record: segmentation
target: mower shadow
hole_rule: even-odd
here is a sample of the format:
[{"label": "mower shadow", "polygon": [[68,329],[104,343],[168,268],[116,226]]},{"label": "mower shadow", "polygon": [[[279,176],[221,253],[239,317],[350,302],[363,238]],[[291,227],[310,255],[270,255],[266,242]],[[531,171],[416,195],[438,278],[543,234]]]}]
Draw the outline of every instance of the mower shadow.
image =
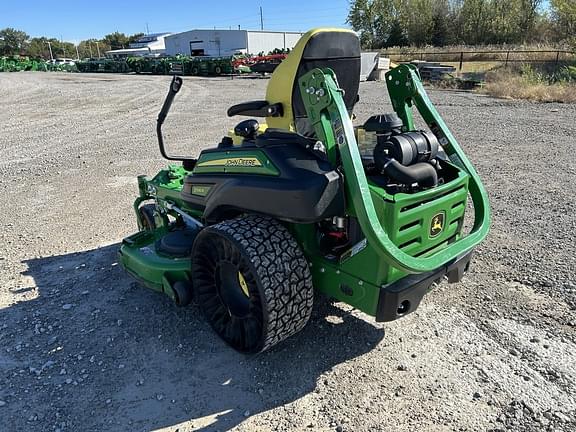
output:
[{"label": "mower shadow", "polygon": [[[27,261],[28,270],[24,273],[34,279],[38,296],[0,311],[0,322],[11,323],[2,345],[15,346],[21,339],[31,345],[20,352],[11,352],[16,369],[32,367],[39,368],[49,360],[56,363],[45,367],[39,374],[11,374],[10,383],[14,386],[33,386],[34,390],[24,401],[13,400],[9,404],[13,430],[41,430],[64,423],[62,430],[91,430],[148,431],[166,427],[177,427],[187,421],[186,428],[205,431],[228,430],[254,415],[299,399],[314,391],[322,374],[339,364],[369,352],[384,338],[384,331],[324,301],[319,302],[311,321],[304,331],[269,352],[254,356],[244,356],[226,346],[210,329],[195,306],[178,309],[165,296],[139,287],[116,263],[117,244],[90,251]],[[42,425],[27,421],[31,412],[44,420]]]}]

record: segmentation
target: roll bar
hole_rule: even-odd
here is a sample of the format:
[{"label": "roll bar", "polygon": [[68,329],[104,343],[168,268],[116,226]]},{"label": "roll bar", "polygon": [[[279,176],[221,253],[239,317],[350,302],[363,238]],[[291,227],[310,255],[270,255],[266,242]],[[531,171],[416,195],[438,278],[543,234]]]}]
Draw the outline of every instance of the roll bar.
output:
[{"label": "roll bar", "polygon": [[414,129],[411,106],[415,106],[429,126],[439,139],[450,159],[470,176],[469,191],[475,208],[475,217],[473,229],[469,234],[459,239],[444,249],[428,257],[414,257],[404,252],[394,244],[380,223],[372,198],[355,137],[352,122],[348,113],[334,72],[330,69],[315,69],[302,76],[299,83],[308,117],[315,129],[317,136],[326,146],[329,160],[333,162],[340,157],[343,166],[347,195],[351,201],[361,228],[369,244],[391,265],[408,273],[422,273],[431,271],[467,253],[488,235],[490,220],[490,211],[487,193],[476,171],[428,98],[416,68],[406,65],[402,65],[386,73],[386,81],[394,109],[403,120],[408,130]]}]

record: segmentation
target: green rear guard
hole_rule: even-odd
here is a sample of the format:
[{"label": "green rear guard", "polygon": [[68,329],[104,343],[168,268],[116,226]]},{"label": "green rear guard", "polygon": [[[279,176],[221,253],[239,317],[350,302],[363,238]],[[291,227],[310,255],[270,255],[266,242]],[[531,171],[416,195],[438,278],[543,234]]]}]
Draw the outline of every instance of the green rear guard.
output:
[{"label": "green rear guard", "polygon": [[[369,245],[390,265],[407,273],[421,273],[434,270],[451,260],[468,252],[485,238],[489,230],[489,208],[487,194],[475,170],[426,95],[416,70],[413,66],[402,65],[386,74],[386,80],[394,109],[403,120],[407,130],[414,130],[410,105],[415,105],[432,131],[437,135],[451,161],[468,175],[468,180],[462,175],[456,183],[452,182],[440,187],[413,194],[397,194],[390,196],[369,183],[366,177],[350,119],[334,74],[331,70],[314,70],[305,75],[300,82],[308,117],[314,126],[318,138],[326,144],[330,160],[335,161],[339,155],[344,171],[346,191],[349,202],[349,213],[356,216]],[[452,224],[459,222],[454,234],[459,233],[464,212],[467,186],[474,204],[475,214],[474,226],[470,234],[455,241],[445,248],[430,255],[413,256],[410,250],[402,250],[397,246],[404,240],[398,232],[399,227],[411,222],[410,214],[415,213],[419,220],[428,220],[439,211],[448,211],[448,231],[452,232]],[[427,207],[418,207],[418,203],[427,203]],[[448,208],[444,205],[453,203],[457,206]],[[383,198],[386,204],[375,204]],[[419,246],[427,246],[422,238]],[[384,213],[376,210],[381,205]]]},{"label": "green rear guard", "polygon": [[[349,255],[338,262],[329,261],[318,254],[316,245],[309,239],[314,237],[314,228],[309,226],[294,226],[294,234],[303,246],[312,264],[314,283],[316,288],[373,316],[377,315],[381,289],[411,274],[426,274],[446,266],[471,252],[488,234],[490,213],[487,194],[478,175],[426,95],[416,68],[405,64],[386,73],[386,81],[394,109],[404,122],[405,130],[414,130],[411,106],[416,106],[429,127],[436,135],[458,173],[457,178],[441,186],[411,194],[401,193],[390,195],[382,188],[370,182],[366,177],[354,132],[354,128],[333,71],[329,69],[311,71],[300,79],[299,83],[308,117],[314,127],[318,139],[325,144],[330,162],[342,165],[347,201],[347,215],[357,218],[366,240],[352,248]],[[468,193],[474,204],[475,217],[472,231],[466,236],[461,236]],[[429,231],[434,217],[441,212],[445,214],[442,233],[430,239]]]}]

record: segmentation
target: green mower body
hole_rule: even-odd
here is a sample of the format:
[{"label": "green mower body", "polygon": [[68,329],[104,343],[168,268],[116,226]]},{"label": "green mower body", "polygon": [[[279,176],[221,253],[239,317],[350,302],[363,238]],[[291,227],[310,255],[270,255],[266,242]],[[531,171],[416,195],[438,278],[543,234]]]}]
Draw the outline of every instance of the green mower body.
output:
[{"label": "green mower body", "polygon": [[[312,289],[351,305],[381,321],[392,321],[414,311],[430,287],[447,277],[448,282],[459,282],[469,267],[473,248],[486,237],[489,227],[489,209],[487,196],[478,175],[426,95],[416,68],[404,65],[386,73],[386,83],[396,115],[392,121],[377,119],[384,128],[379,130],[373,159],[362,154],[357,142],[374,127],[353,128],[349,105],[334,69],[315,67],[300,72],[294,86],[305,113],[309,135],[271,127],[261,132],[260,125],[244,121],[235,130],[243,139],[239,145],[226,136],[216,148],[203,150],[197,160],[167,156],[159,129],[181,82],[176,76],[158,122],[161,154],[184,162],[170,166],[152,178],[139,176],[139,195],[134,204],[140,231],[123,240],[119,260],[128,271],[149,288],[166,293],[182,306],[195,296],[208,321],[224,340],[242,352],[264,351],[304,327],[312,306]],[[257,115],[259,109],[271,116],[287,109],[276,103],[251,103],[234,108],[242,114]],[[395,145],[410,154],[412,145],[428,141],[432,150],[418,153],[418,162],[400,166]],[[469,233],[462,233],[469,195],[474,208],[474,223]],[[417,108],[431,132],[416,131],[412,116],[412,107]],[[392,135],[381,132],[389,126],[395,131]],[[436,155],[435,138],[443,151]]]}]

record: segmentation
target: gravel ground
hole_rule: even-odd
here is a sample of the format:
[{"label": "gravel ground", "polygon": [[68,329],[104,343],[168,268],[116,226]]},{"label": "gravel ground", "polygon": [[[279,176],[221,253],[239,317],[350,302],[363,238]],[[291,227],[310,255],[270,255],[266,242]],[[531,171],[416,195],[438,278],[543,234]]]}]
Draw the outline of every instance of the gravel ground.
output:
[{"label": "gravel ground", "polygon": [[[576,106],[505,101],[468,93],[430,91],[430,95],[479,170],[491,197],[494,219],[491,237],[478,249],[472,273],[460,284],[440,287],[427,296],[417,313],[384,326],[341,304],[319,303],[306,330],[271,351],[251,358],[231,351],[216,337],[194,308],[176,309],[166,297],[138,287],[116,264],[117,243],[136,228],[130,204],[136,195],[136,174],[153,173],[165,164],[157,150],[154,132],[155,118],[167,89],[168,77],[17,73],[0,75],[3,108],[0,112],[0,327],[0,431],[193,431],[275,431],[298,430],[329,431],[576,431],[576,214],[575,210],[576,182]],[[167,125],[168,141],[191,155],[215,143],[236,121],[225,117],[225,108],[234,103],[263,97],[267,80],[187,79]],[[382,83],[362,83],[359,122],[372,113],[391,111]]]}]

